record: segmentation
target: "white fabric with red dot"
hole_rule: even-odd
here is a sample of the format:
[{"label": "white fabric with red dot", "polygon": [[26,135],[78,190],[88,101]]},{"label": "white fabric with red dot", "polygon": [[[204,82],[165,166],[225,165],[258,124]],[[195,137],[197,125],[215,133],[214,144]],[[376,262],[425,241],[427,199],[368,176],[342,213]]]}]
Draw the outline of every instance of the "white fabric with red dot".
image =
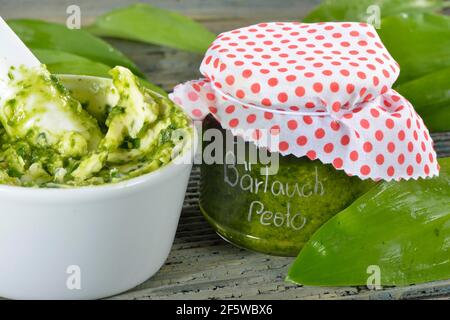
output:
[{"label": "white fabric with red dot", "polygon": [[[212,43],[203,60],[200,69],[205,78],[177,85],[170,97],[180,105],[195,119],[201,120],[209,113],[213,114],[223,127],[247,140],[285,155],[292,154],[298,157],[307,156],[311,159],[317,159],[351,175],[378,180],[404,179],[436,176],[439,171],[432,140],[426,127],[409,102],[391,88],[399,74],[399,67],[383,45],[374,28],[366,23],[318,23],[274,22],[255,25],[223,33]],[[268,145],[269,138],[265,135],[276,135],[277,145]]]}]

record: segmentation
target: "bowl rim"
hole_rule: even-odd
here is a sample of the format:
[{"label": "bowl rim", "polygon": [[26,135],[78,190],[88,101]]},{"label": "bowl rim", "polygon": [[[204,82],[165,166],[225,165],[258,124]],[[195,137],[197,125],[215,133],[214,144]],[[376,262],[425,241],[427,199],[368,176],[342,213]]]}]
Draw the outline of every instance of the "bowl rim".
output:
[{"label": "bowl rim", "polygon": [[[52,194],[58,193],[60,195],[69,193],[76,194],[74,193],[82,194],[95,192],[122,191],[143,185],[153,180],[157,180],[164,179],[165,176],[178,167],[192,166],[198,146],[198,139],[199,133],[191,118],[185,113],[183,109],[179,107],[186,115],[190,122],[190,126],[193,131],[191,142],[185,145],[181,153],[179,154],[168,163],[155,170],[136,177],[130,178],[119,182],[115,182],[96,185],[76,186],[65,186],[60,188],[44,187],[29,187],[4,184],[0,184],[0,194],[8,193],[9,194],[19,192],[23,195]],[[104,77],[64,74],[56,74],[57,77],[61,76],[77,78],[88,78],[112,80]],[[151,91],[162,97],[158,92]]]}]

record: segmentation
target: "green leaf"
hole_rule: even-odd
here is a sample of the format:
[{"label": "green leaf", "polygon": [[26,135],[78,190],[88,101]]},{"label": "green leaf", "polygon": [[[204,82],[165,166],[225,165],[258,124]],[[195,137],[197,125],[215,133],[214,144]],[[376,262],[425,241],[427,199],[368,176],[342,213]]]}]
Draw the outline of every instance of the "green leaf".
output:
[{"label": "green leaf", "polygon": [[382,20],[381,27],[378,32],[384,44],[394,58],[400,65],[400,76],[396,83],[400,84],[439,70],[443,68],[450,67],[450,17],[442,15],[428,14],[399,14],[401,15],[391,16]]},{"label": "green leaf", "polygon": [[[112,69],[107,65],[84,58],[67,52],[44,49],[32,49],[33,52],[41,62],[45,64],[50,72],[54,74],[64,74],[83,75],[110,78],[109,71]],[[148,88],[165,96],[168,94],[161,88],[145,80],[140,78],[141,83]]]},{"label": "green leaf", "polygon": [[120,65],[128,68],[141,77],[143,76],[135,64],[126,57],[119,51],[114,48],[107,43],[84,30],[69,30],[66,26],[58,24],[35,20],[9,20],[8,24],[24,42],[30,49],[48,49],[70,53],[113,67]]},{"label": "green leaf", "polygon": [[66,52],[46,49],[32,49],[32,51],[41,62],[45,64],[51,73],[56,74],[66,74],[83,75],[103,77],[109,77],[108,73],[111,68],[107,65],[87,59],[83,57]]},{"label": "green leaf", "polygon": [[429,74],[425,76],[400,85],[395,88],[398,92],[407,98],[413,105],[415,109],[423,119],[428,128],[432,132],[450,131],[450,67],[442,70]]},{"label": "green leaf", "polygon": [[366,285],[371,266],[378,267],[381,273],[381,285],[406,285],[450,278],[450,158],[440,159],[441,171],[439,178],[413,180],[397,182],[385,182],[376,186],[344,210],[331,219],[316,232],[300,253],[289,272],[287,280],[298,284],[328,286]]},{"label": "green leaf", "polygon": [[436,11],[444,6],[444,1],[440,0],[325,0],[308,14],[302,21],[307,22],[338,21],[357,21],[366,22],[371,13],[368,10],[368,6],[379,5],[381,17],[392,15],[403,12],[404,13]]},{"label": "green leaf", "polygon": [[104,15],[97,18],[93,25],[88,27],[88,30],[97,35],[102,36],[113,37],[144,42],[152,44],[156,44],[199,53],[204,53],[208,47],[215,38],[215,35],[199,24],[189,18],[177,13],[154,7],[146,4],[139,3],[123,8],[114,10]]}]

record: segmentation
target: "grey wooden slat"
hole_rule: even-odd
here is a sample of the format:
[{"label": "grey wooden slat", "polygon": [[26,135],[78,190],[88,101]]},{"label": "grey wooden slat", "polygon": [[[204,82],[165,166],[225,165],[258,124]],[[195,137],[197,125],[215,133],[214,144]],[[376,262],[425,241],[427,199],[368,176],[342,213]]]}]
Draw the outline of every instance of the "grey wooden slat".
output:
[{"label": "grey wooden slat", "polygon": [[[369,291],[362,293],[357,296],[358,299],[381,299],[385,300],[404,299],[416,299],[425,297],[430,298],[450,299],[450,279],[445,281],[439,281],[425,284],[417,285],[406,287],[390,288],[385,290],[373,291]],[[348,297],[348,299],[353,299],[356,297]]]},{"label": "grey wooden slat", "polygon": [[[179,12],[201,21],[206,24],[217,21],[221,32],[224,24],[230,24],[237,25],[237,21],[246,21],[250,23],[273,20],[298,20],[313,8],[320,0],[284,0],[280,1],[264,0],[149,0],[139,2],[146,2],[159,7]],[[128,5],[137,2],[133,0],[112,0],[104,1],[82,0],[0,0],[1,15],[7,18],[37,18],[60,22],[66,21],[66,8],[70,5],[79,5],[82,13],[83,24],[88,24],[97,16],[110,10]]]}]

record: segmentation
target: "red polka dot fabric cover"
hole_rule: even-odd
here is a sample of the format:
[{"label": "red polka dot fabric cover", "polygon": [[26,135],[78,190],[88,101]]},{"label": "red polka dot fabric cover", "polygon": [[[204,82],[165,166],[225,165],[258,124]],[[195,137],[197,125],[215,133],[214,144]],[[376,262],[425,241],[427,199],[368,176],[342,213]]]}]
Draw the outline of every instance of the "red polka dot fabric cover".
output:
[{"label": "red polka dot fabric cover", "polygon": [[[213,114],[223,127],[262,147],[266,147],[283,155],[292,154],[298,157],[307,156],[311,159],[317,159],[351,175],[378,180],[404,179],[436,176],[439,170],[432,140],[425,125],[410,103],[391,88],[399,74],[399,67],[383,45],[374,28],[366,23],[318,23],[274,22],[250,26],[220,34],[207,51],[200,68],[204,78],[176,86],[171,98],[189,112],[193,119],[202,119],[209,113]],[[276,146],[268,141],[277,140]]]}]

